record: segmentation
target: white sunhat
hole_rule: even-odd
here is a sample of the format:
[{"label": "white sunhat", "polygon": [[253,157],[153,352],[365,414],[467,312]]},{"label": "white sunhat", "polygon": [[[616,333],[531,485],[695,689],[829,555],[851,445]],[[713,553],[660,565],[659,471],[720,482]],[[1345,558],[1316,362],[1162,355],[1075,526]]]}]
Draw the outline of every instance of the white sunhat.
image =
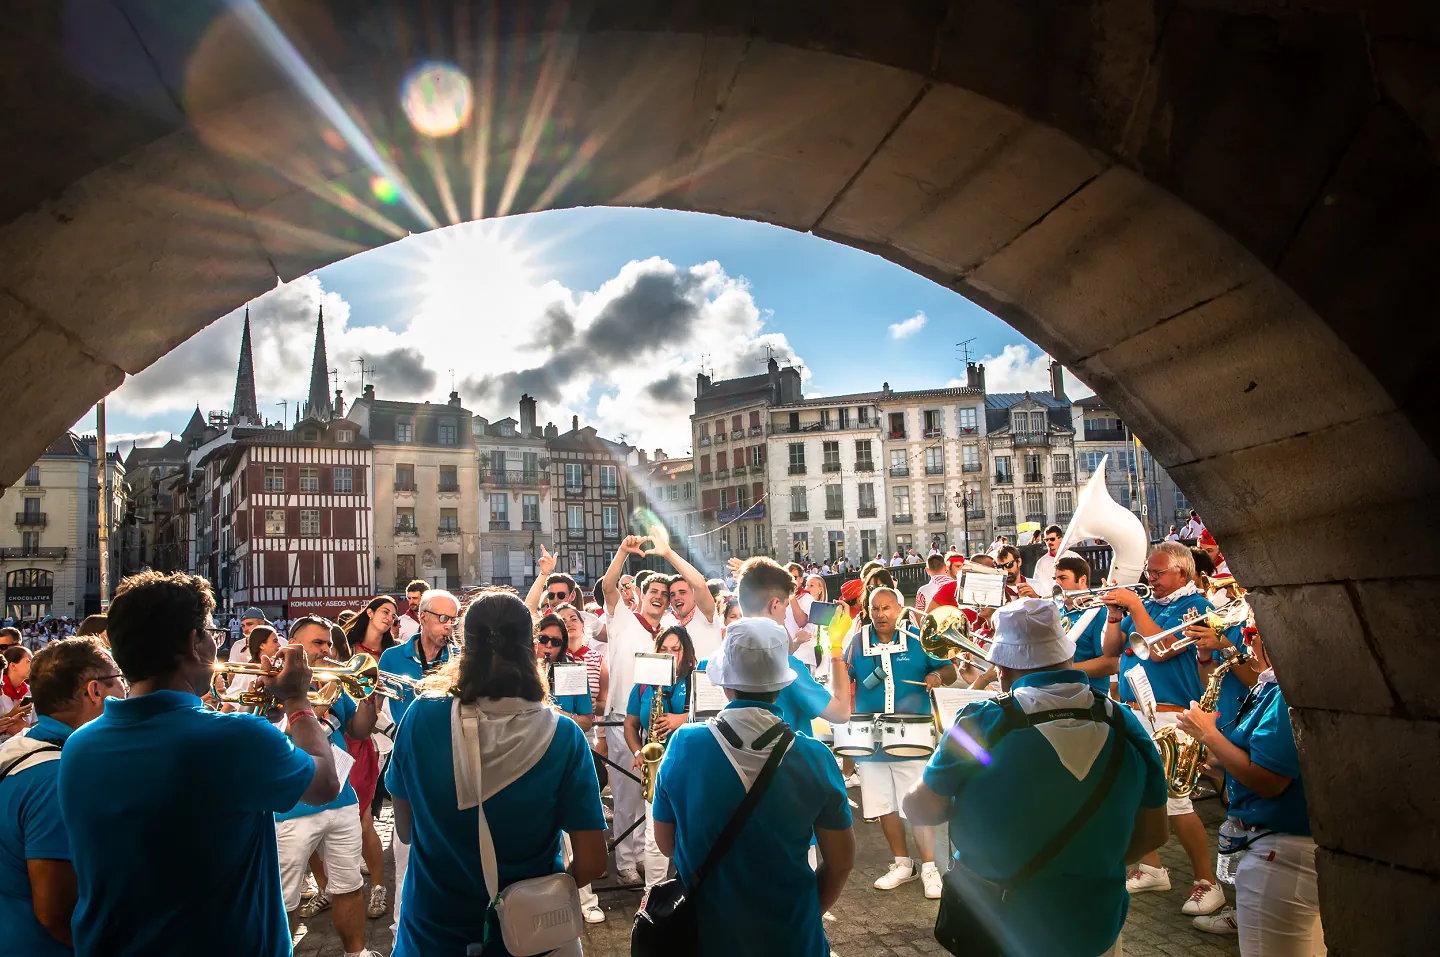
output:
[{"label": "white sunhat", "polygon": [[721,648],[710,658],[706,671],[707,676],[717,686],[740,692],[766,693],[779,691],[791,684],[798,677],[789,663],[789,637],[784,627],[767,618],[742,618],[728,624]]},{"label": "white sunhat", "polygon": [[1059,609],[1054,601],[1037,598],[1021,598],[1004,605],[996,611],[993,620],[996,638],[988,652],[988,658],[993,664],[1011,669],[1034,670],[1056,665],[1071,659],[1075,653],[1075,644],[1065,634]]}]

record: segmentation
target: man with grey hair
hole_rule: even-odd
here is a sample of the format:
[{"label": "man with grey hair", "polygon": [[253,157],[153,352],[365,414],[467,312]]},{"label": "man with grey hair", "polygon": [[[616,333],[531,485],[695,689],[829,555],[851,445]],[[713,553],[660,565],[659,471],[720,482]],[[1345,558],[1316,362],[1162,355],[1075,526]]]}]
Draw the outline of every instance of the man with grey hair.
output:
[{"label": "man with grey hair", "polygon": [[[1147,560],[1145,575],[1153,595],[1142,600],[1134,590],[1122,589],[1108,593],[1101,599],[1108,608],[1102,647],[1103,654],[1121,657],[1119,684],[1121,700],[1138,710],[1137,699],[1129,673],[1142,668],[1157,701],[1153,718],[1157,727],[1175,724],[1191,702],[1200,700],[1204,693],[1196,646],[1172,648],[1182,636],[1178,633],[1165,640],[1144,661],[1127,651],[1127,637],[1133,632],[1149,637],[1213,610],[1213,606],[1194,584],[1195,568],[1191,550],[1177,542],[1166,541],[1154,546]],[[1168,799],[1169,824],[1192,862],[1195,878],[1181,912],[1190,916],[1210,915],[1225,905],[1225,898],[1218,883],[1204,828],[1188,797]],[[1131,893],[1170,890],[1170,880],[1157,851],[1145,856],[1130,873],[1126,884]]]}]

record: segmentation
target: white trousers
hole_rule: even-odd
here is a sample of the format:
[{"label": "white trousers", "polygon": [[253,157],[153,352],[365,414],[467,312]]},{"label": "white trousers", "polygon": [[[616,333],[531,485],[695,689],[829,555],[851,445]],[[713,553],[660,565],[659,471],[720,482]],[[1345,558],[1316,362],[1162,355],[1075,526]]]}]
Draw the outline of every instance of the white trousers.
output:
[{"label": "white trousers", "polygon": [[668,877],[670,858],[661,852],[655,840],[654,831],[653,804],[646,802],[645,807],[644,848],[644,878],[646,891]]},{"label": "white trousers", "polygon": [[1237,867],[1235,878],[1237,922],[1241,957],[1322,957],[1327,953],[1320,921],[1315,863],[1316,844],[1311,837],[1279,833],[1258,839]]},{"label": "white trousers", "polygon": [[[578,888],[579,898],[582,907],[582,911],[593,906],[598,908],[599,904],[598,896],[593,890],[593,886],[589,884]],[[573,848],[569,834],[562,831],[563,847],[562,859],[564,866],[568,868],[573,858]]]},{"label": "white trousers", "polygon": [[390,928],[392,935],[392,948],[394,936],[398,931],[403,892],[403,886],[408,864],[408,860],[410,845],[402,841],[397,832],[392,831],[392,851],[395,863],[395,880],[392,911],[392,923]]},{"label": "white trousers", "polygon": [[[618,836],[637,821],[643,821],[645,810],[640,784],[612,767],[608,775],[614,806],[612,833]],[[643,823],[615,845],[614,855],[617,869],[636,868],[643,858],[645,841],[645,826]],[[623,724],[624,714],[611,712],[605,720],[621,722],[605,728],[610,760],[628,770],[632,753],[625,740]]]}]

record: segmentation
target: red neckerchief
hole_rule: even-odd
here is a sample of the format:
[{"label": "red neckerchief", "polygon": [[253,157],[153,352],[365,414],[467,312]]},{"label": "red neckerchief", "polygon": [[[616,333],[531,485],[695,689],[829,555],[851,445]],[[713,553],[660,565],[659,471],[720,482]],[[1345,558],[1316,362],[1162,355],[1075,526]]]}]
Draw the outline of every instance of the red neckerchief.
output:
[{"label": "red neckerchief", "polygon": [[[680,626],[688,626],[695,616],[698,609],[698,605],[691,609],[692,610],[688,616],[683,620],[680,620],[676,615],[676,624]],[[674,614],[672,607],[671,613]]]},{"label": "red neckerchief", "polygon": [[634,613],[634,616],[651,636],[653,638],[658,636],[660,629],[660,624],[651,625],[648,619],[641,613]]},{"label": "red neckerchief", "polygon": [[1008,583],[1004,586],[1006,596],[1012,598],[1018,598],[1018,586],[1029,583],[1023,574],[1017,576],[1017,580],[1013,586]]},{"label": "red neckerchief", "polygon": [[22,683],[18,688],[12,684],[7,672],[3,677],[3,681],[0,681],[0,692],[13,701],[18,703],[21,699],[30,694],[28,682]]}]

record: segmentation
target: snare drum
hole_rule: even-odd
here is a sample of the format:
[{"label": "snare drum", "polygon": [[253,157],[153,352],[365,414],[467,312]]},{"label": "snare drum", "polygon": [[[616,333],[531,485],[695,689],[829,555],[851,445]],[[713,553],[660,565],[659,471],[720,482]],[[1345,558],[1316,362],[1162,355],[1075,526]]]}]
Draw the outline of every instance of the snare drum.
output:
[{"label": "snare drum", "polygon": [[934,752],[937,744],[937,737],[932,716],[925,714],[884,714],[876,717],[875,724],[882,752],[889,756],[900,758],[927,758]]},{"label": "snare drum", "polygon": [[834,733],[831,723],[822,718],[817,717],[812,720],[811,731],[812,737],[828,746],[833,748],[834,740]]},{"label": "snare drum", "polygon": [[871,714],[853,714],[846,724],[833,725],[834,751],[837,755],[849,757],[867,757],[875,754],[877,749],[875,735],[875,716]]}]

